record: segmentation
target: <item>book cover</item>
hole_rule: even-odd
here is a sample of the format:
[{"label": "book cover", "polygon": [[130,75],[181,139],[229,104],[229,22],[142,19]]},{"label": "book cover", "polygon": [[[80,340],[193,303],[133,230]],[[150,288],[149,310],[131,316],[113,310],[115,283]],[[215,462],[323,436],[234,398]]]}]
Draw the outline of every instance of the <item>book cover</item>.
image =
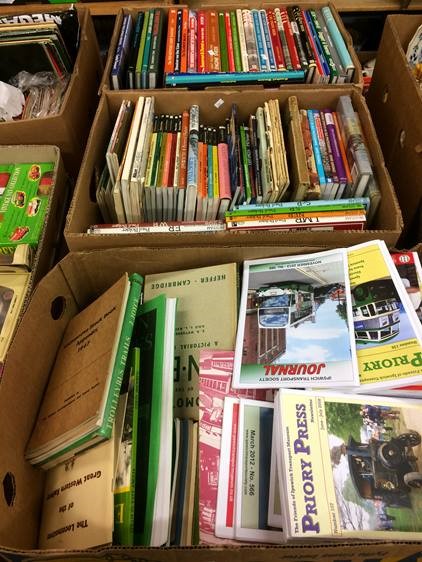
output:
[{"label": "book cover", "polygon": [[235,527],[235,537],[240,540],[253,541],[265,543],[280,543],[285,540],[280,529],[271,529],[268,525],[268,512],[272,438],[274,403],[240,398],[239,406],[237,457]]},{"label": "book cover", "polygon": [[234,360],[234,351],[202,350],[200,354],[199,385],[199,516],[200,542],[206,544],[214,544],[218,542],[215,535],[216,531],[216,516],[221,444],[223,417],[224,399],[228,396],[236,397],[242,396],[263,401],[266,397],[266,391],[261,389],[233,389],[231,385]]},{"label": "book cover", "polygon": [[143,460],[144,471],[138,470],[136,476],[134,510],[134,544],[160,546],[167,541],[170,514],[171,462],[172,430],[173,419],[172,412],[173,387],[172,380],[175,300],[166,298],[163,293],[153,298],[145,298],[145,302],[138,308],[133,336],[134,340],[139,344],[141,359],[141,379],[137,433],[138,439],[138,458]]},{"label": "book cover", "polygon": [[[198,408],[199,395],[198,386],[199,364],[199,353],[201,349],[234,349],[237,308],[237,272],[235,264],[222,265],[146,276],[144,297],[146,301],[163,292],[169,297],[178,297],[178,308],[176,316],[175,359],[174,372],[175,394],[174,398],[175,414],[178,416],[198,418]],[[214,314],[209,314],[209,304],[212,303]],[[221,322],[223,316],[225,321]]]},{"label": "book cover", "polygon": [[384,242],[377,240],[352,247],[347,250],[352,297],[354,330],[356,342],[360,384],[359,391],[366,391],[421,383],[422,349],[422,328],[411,302]]},{"label": "book cover", "polygon": [[407,294],[420,321],[422,322],[422,269],[420,260],[417,252],[413,251],[404,251],[400,252],[394,252],[390,254],[396,267]]},{"label": "book cover", "polygon": [[[352,330],[352,312],[346,254],[344,250],[339,249],[307,255],[244,261],[242,291],[236,345],[235,364],[233,382],[234,388],[267,388],[303,386],[354,386],[358,385],[355,349]],[[266,333],[268,329],[277,330],[279,338],[269,354]],[[258,341],[252,355],[249,343],[258,331]],[[248,317],[253,319],[253,324],[245,322]],[[245,355],[249,357],[248,362],[244,360]]]},{"label": "book cover", "polygon": [[78,314],[69,322],[56,357],[36,423],[29,441],[26,452],[26,458],[35,464],[57,463],[76,452],[110,437],[119,393],[127,358],[129,344],[132,335],[135,313],[139,300],[142,287],[142,278],[135,274],[129,278],[126,273],[114,285]]},{"label": "book cover", "polygon": [[0,164],[0,253],[12,253],[19,244],[27,244],[35,248],[39,241],[45,222],[51,194],[54,188],[55,176],[55,162],[31,162],[27,163]]},{"label": "book cover", "polygon": [[288,537],[304,539],[343,538],[398,540],[420,540],[422,529],[419,514],[422,499],[420,457],[422,407],[420,401],[382,397],[345,395],[328,392],[309,392],[282,389],[275,402],[278,409],[280,438],[277,449],[280,481],[284,482],[282,497],[285,510],[284,527]]}]

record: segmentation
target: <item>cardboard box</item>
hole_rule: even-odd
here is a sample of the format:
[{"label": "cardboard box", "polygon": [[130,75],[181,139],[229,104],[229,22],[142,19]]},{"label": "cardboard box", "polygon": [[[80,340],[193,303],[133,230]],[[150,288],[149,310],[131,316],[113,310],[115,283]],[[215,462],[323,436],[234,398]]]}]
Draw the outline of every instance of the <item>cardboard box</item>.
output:
[{"label": "cardboard box", "polygon": [[[85,233],[90,225],[103,222],[95,198],[94,173],[102,169],[106,149],[122,99],[136,100],[140,93],[133,91],[116,92],[106,91],[102,96],[90,135],[65,227],[65,237],[70,250],[95,249],[120,246],[160,246],[268,244],[329,245],[349,245],[376,238],[383,238],[388,245],[394,245],[400,234],[402,226],[401,215],[390,179],[385,167],[380,149],[367,107],[359,89],[353,86],[329,86],[314,88],[293,86],[279,90],[225,91],[178,92],[168,91],[155,91],[155,112],[166,113],[170,107],[173,113],[180,113],[194,103],[199,104],[201,121],[210,125],[221,124],[230,113],[232,103],[238,104],[240,121],[245,118],[267,99],[278,98],[283,111],[288,96],[296,95],[302,108],[335,108],[339,96],[346,93],[351,95],[355,109],[359,114],[362,125],[373,159],[376,173],[382,193],[382,201],[371,230],[360,231],[306,231],[300,232],[272,231],[200,233],[191,234],[177,233],[142,235],[133,234],[117,235],[89,235]],[[293,155],[294,135],[286,134],[290,146],[287,150]],[[294,158],[289,172],[301,177]]]},{"label": "cardboard box", "polygon": [[422,179],[422,90],[418,86],[407,62],[405,54],[408,44],[422,21],[422,15],[391,15],[387,17],[377,57],[373,76],[367,99],[373,120],[384,155],[385,161],[397,193],[404,220],[403,236],[400,242],[408,247],[421,240]]},{"label": "cardboard box", "polygon": [[[45,118],[0,123],[0,139],[3,144],[53,144],[59,147],[69,176],[76,179],[92,120],[98,103],[97,92],[102,72],[102,67],[98,45],[92,20],[88,9],[77,7],[80,24],[80,44],[71,79],[66,92],[60,111],[57,115]],[[1,12],[1,17],[11,15],[28,13],[29,7],[23,6],[15,6]],[[32,8],[29,13],[41,13],[59,11],[56,7],[49,5],[40,5]]]},{"label": "cardboard box", "polygon": [[313,252],[319,248],[286,246],[255,247],[154,249],[130,248],[97,252],[72,253],[65,257],[38,285],[13,341],[0,386],[0,406],[2,429],[0,433],[0,507],[0,553],[7,561],[18,556],[26,558],[49,557],[56,560],[65,557],[94,560],[105,558],[170,562],[223,562],[232,561],[255,562],[320,560],[326,562],[342,560],[397,559],[416,553],[422,549],[421,543],[381,542],[310,541],[306,544],[267,547],[254,544],[242,547],[188,548],[105,548],[86,551],[36,551],[44,476],[43,472],[34,468],[24,460],[24,451],[34,423],[51,367],[67,323],[83,307],[108,287],[126,271],[135,271],[144,274],[203,266],[255,258]]},{"label": "cardboard box", "polygon": [[[146,10],[155,5],[141,5],[138,7],[128,7],[124,8],[117,14],[113,34],[111,40],[103,76],[100,87],[100,92],[104,89],[111,89],[110,73],[112,68],[123,19],[126,14],[130,14],[135,23],[137,11]],[[353,46],[353,42],[343,23],[338,11],[333,3],[321,0],[300,2],[299,4],[303,9],[318,8],[329,5],[337,24],[341,34],[346,44],[355,67],[355,71],[353,79],[353,83],[362,87],[363,85],[363,77],[359,60]],[[226,0],[222,3],[209,2],[203,1],[199,2],[195,2],[195,10],[203,9],[230,10],[234,10],[240,8],[269,8],[280,5],[261,1],[242,2],[237,4],[228,2]],[[298,5],[299,2],[288,1],[283,3],[283,6],[294,5]],[[169,8],[164,1],[163,5],[156,5],[155,7],[163,7],[167,12]],[[177,5],[178,9],[185,7],[190,2],[183,2],[183,5]],[[166,32],[163,35],[165,41]],[[265,86],[259,85],[259,89]],[[250,86],[244,86],[247,90]],[[282,89],[286,86],[280,86]],[[178,91],[183,88],[177,88]]]}]

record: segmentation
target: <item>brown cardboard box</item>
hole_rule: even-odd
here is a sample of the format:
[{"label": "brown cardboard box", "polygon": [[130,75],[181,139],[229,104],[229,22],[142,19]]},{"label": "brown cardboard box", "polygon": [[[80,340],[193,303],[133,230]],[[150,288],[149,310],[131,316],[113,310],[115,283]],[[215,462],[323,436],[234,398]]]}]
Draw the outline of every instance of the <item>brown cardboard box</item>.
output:
[{"label": "brown cardboard box", "polygon": [[[350,94],[361,121],[372,156],[382,195],[382,201],[371,230],[359,231],[313,231],[289,232],[274,231],[199,233],[194,234],[178,233],[142,235],[133,234],[117,235],[87,235],[88,226],[102,221],[95,198],[94,172],[103,166],[105,152],[121,102],[125,98],[135,100],[140,94],[134,91],[117,92],[107,91],[103,94],[91,132],[65,227],[65,237],[70,250],[95,249],[120,246],[159,246],[268,244],[329,245],[349,245],[375,238],[383,238],[388,245],[394,245],[400,234],[402,226],[401,215],[389,176],[385,168],[381,152],[367,107],[359,89],[353,86],[328,86],[316,88],[292,86],[281,90],[225,91],[179,92],[175,96],[173,91],[155,91],[155,112],[167,113],[169,108],[175,113],[180,113],[194,102],[200,105],[201,121],[210,125],[222,124],[230,112],[232,103],[237,103],[241,121],[267,99],[278,98],[283,111],[288,96],[295,95],[302,108],[318,108],[335,107],[339,96],[346,93]],[[290,173],[300,175],[300,171],[293,166]]]},{"label": "brown cardboard box", "polygon": [[126,271],[135,271],[144,274],[209,265],[262,257],[313,252],[319,248],[290,246],[285,247],[272,246],[268,247],[192,248],[156,249],[133,248],[69,254],[39,283],[13,341],[0,386],[0,409],[2,420],[0,435],[0,515],[0,559],[14,560],[16,555],[26,558],[38,558],[55,560],[64,558],[97,560],[101,559],[176,562],[240,562],[301,561],[320,560],[326,562],[337,560],[358,561],[388,558],[394,561],[422,550],[422,543],[383,542],[379,541],[369,542],[311,542],[277,547],[251,544],[243,547],[161,548],[106,548],[87,551],[36,551],[44,474],[24,461],[24,451],[41,401],[44,388],[66,325],[76,312],[107,288]]},{"label": "brown cardboard box", "polygon": [[405,54],[408,44],[422,21],[422,15],[391,15],[387,17],[377,57],[373,76],[367,99],[373,120],[384,155],[386,164],[392,178],[403,214],[404,222],[403,236],[401,240],[403,245],[410,246],[421,240],[422,180],[422,90],[418,87],[407,63]]},{"label": "brown cardboard box", "polygon": [[[334,4],[323,0],[319,0],[300,2],[300,6],[305,9],[314,8],[318,8],[329,5],[337,24],[341,34],[346,44],[356,69],[353,78],[353,83],[362,87],[363,85],[363,77],[359,60],[353,46],[353,42],[349,34],[345,28],[340,16]],[[137,11],[154,7],[154,3],[150,5],[141,5],[137,8],[131,7],[124,8],[116,17],[114,29],[111,40],[103,76],[100,87],[100,92],[104,89],[111,89],[110,72],[112,68],[116,50],[124,15],[130,14],[135,22]],[[223,3],[202,1],[195,3],[195,9],[208,9],[213,8],[220,10],[234,10],[240,8],[269,8],[280,5],[263,1],[251,2],[231,3],[226,0]],[[298,5],[298,2],[291,1],[283,2],[283,6],[294,5]],[[185,7],[189,2],[183,2],[176,7],[181,8]],[[164,2],[162,6],[167,12],[170,7]],[[167,33],[163,33],[164,39]]]},{"label": "brown cardboard box", "polygon": [[[67,89],[60,112],[55,116],[44,118],[0,123],[0,139],[3,144],[53,144],[59,146],[69,176],[76,179],[92,120],[98,103],[97,92],[102,70],[98,45],[92,20],[88,9],[77,7],[81,28],[79,50],[70,82]],[[1,17],[17,14],[28,13],[28,6],[12,6],[7,11],[2,10]],[[29,13],[57,12],[57,7],[49,5],[35,6],[35,12],[31,11]]]}]

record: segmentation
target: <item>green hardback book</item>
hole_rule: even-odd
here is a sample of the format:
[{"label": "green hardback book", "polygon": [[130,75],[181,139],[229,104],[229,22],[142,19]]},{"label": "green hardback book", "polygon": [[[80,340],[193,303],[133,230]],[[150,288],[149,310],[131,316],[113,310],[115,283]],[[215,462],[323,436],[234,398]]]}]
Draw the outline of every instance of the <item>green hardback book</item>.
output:
[{"label": "green hardback book", "polygon": [[154,19],[155,9],[150,9],[149,11],[148,26],[146,34],[144,51],[143,52],[141,71],[141,86],[143,89],[148,88],[148,71],[150,55],[151,51],[152,39],[152,35]]},{"label": "green hardback book", "polygon": [[140,349],[136,347],[131,347],[129,362],[127,366],[129,373],[128,396],[122,436],[119,449],[114,495],[114,528],[113,541],[115,545],[128,546],[133,546],[135,485],[136,479],[138,430],[140,371]]},{"label": "green hardback book", "polygon": [[135,69],[135,87],[139,90],[141,87],[141,77],[143,57],[144,52],[145,48],[146,37],[149,24],[150,12],[146,10],[143,25],[142,30],[136,62]]},{"label": "green hardback book", "polygon": [[236,14],[235,10],[230,12],[230,17],[232,33],[232,39],[234,55],[234,59],[236,72],[242,72],[243,70],[241,55],[239,38],[237,22]]},{"label": "green hardback book", "polygon": [[[134,432],[137,432],[137,441],[138,458],[143,460],[136,473],[134,508],[134,545],[159,546],[167,540],[170,512],[171,460],[173,412],[173,368],[174,326],[176,299],[168,299],[162,294],[141,305],[138,311],[133,339],[140,347],[142,371],[142,382],[139,393],[139,414]],[[164,528],[157,533],[160,524]]]},{"label": "green hardback book", "polygon": [[221,72],[228,72],[229,70],[228,59],[228,55],[227,38],[225,24],[225,16],[224,12],[218,12],[219,32],[220,43],[221,65]]},{"label": "green hardback book", "polygon": [[248,161],[247,146],[247,142],[246,137],[247,133],[244,126],[242,124],[240,127],[240,142],[242,162],[244,172],[245,184],[245,197],[247,202],[249,202],[252,196],[251,185],[249,173]]},{"label": "green hardback book", "polygon": [[77,315],[69,322],[62,340],[38,416],[37,421],[26,450],[26,458],[33,464],[48,468],[101,441],[110,438],[112,430],[136,315],[144,280],[137,274],[130,275],[125,274],[109,289]]}]

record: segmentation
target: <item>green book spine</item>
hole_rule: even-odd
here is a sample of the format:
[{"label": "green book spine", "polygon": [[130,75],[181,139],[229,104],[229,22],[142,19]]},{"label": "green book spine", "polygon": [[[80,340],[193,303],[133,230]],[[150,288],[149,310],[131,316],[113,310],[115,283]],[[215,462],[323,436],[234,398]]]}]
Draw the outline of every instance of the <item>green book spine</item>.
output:
[{"label": "green book spine", "polygon": [[117,470],[116,481],[116,487],[114,493],[114,505],[115,511],[114,522],[113,543],[123,546],[133,546],[134,506],[137,440],[138,430],[137,425],[140,376],[140,350],[136,347],[131,348],[129,363],[130,378],[123,433],[119,451],[119,465],[124,467],[123,471]]},{"label": "green book spine", "polygon": [[129,54],[128,66],[127,71],[127,85],[129,89],[134,89],[135,85],[135,71],[137,59],[137,54],[139,50],[141,35],[145,16],[144,12],[139,12],[137,17],[133,39],[131,46],[131,51]]},{"label": "green book spine", "polygon": [[164,358],[164,350],[166,315],[166,295],[159,295],[140,306],[138,311],[134,336],[134,340],[139,344],[142,361],[142,385],[140,389],[138,427],[140,431],[138,435],[138,458],[142,459],[143,473],[138,470],[136,475],[135,496],[134,545],[150,545],[153,523],[155,496],[157,487],[160,452],[161,410],[162,396],[162,382]]},{"label": "green book spine", "polygon": [[154,9],[150,9],[149,12],[148,26],[145,43],[145,46],[143,54],[141,73],[141,88],[148,88],[148,69],[151,49],[152,39],[152,34],[154,19]]},{"label": "green book spine", "polygon": [[163,142],[165,133],[160,130],[157,134],[157,140],[155,148],[155,152],[153,158],[152,170],[151,177],[151,181],[150,186],[154,187],[157,186],[157,182],[159,171],[159,166],[161,155],[161,150]]},{"label": "green book spine", "polygon": [[145,48],[146,37],[149,24],[150,14],[149,12],[145,12],[144,22],[143,25],[139,47],[138,52],[136,63],[135,72],[135,85],[137,89],[141,88],[141,76],[143,56]]},{"label": "green book spine", "polygon": [[321,212],[321,213],[333,211],[344,211],[351,210],[364,211],[365,209],[363,205],[357,204],[346,204],[333,206],[328,204],[326,205],[322,205],[316,206],[312,205],[308,205],[301,207],[292,207],[288,208],[284,207],[275,207],[268,209],[259,209],[253,210],[251,209],[227,211],[225,214],[226,217],[253,216],[280,214],[292,214],[290,213],[300,214],[312,212]]},{"label": "green book spine", "polygon": [[245,184],[245,197],[247,202],[249,202],[252,196],[250,179],[249,174],[248,160],[246,138],[246,134],[245,129],[242,124],[240,127],[240,141],[242,164],[244,172]]},{"label": "green book spine", "polygon": [[130,275],[130,288],[122,327],[120,336],[108,395],[104,415],[103,426],[99,429],[98,434],[110,438],[114,421],[116,408],[118,403],[123,376],[127,360],[138,306],[141,296],[143,284],[143,278],[139,275],[135,273]]},{"label": "green book spine", "polygon": [[225,16],[224,12],[219,12],[218,16],[219,26],[220,49],[221,65],[221,72],[228,72],[229,68],[228,62],[227,39],[226,31],[225,26]]},{"label": "green book spine", "polygon": [[243,68],[241,59],[241,55],[239,37],[238,30],[236,12],[231,10],[230,15],[232,33],[232,37],[234,56],[235,66],[236,72],[242,72]]}]

